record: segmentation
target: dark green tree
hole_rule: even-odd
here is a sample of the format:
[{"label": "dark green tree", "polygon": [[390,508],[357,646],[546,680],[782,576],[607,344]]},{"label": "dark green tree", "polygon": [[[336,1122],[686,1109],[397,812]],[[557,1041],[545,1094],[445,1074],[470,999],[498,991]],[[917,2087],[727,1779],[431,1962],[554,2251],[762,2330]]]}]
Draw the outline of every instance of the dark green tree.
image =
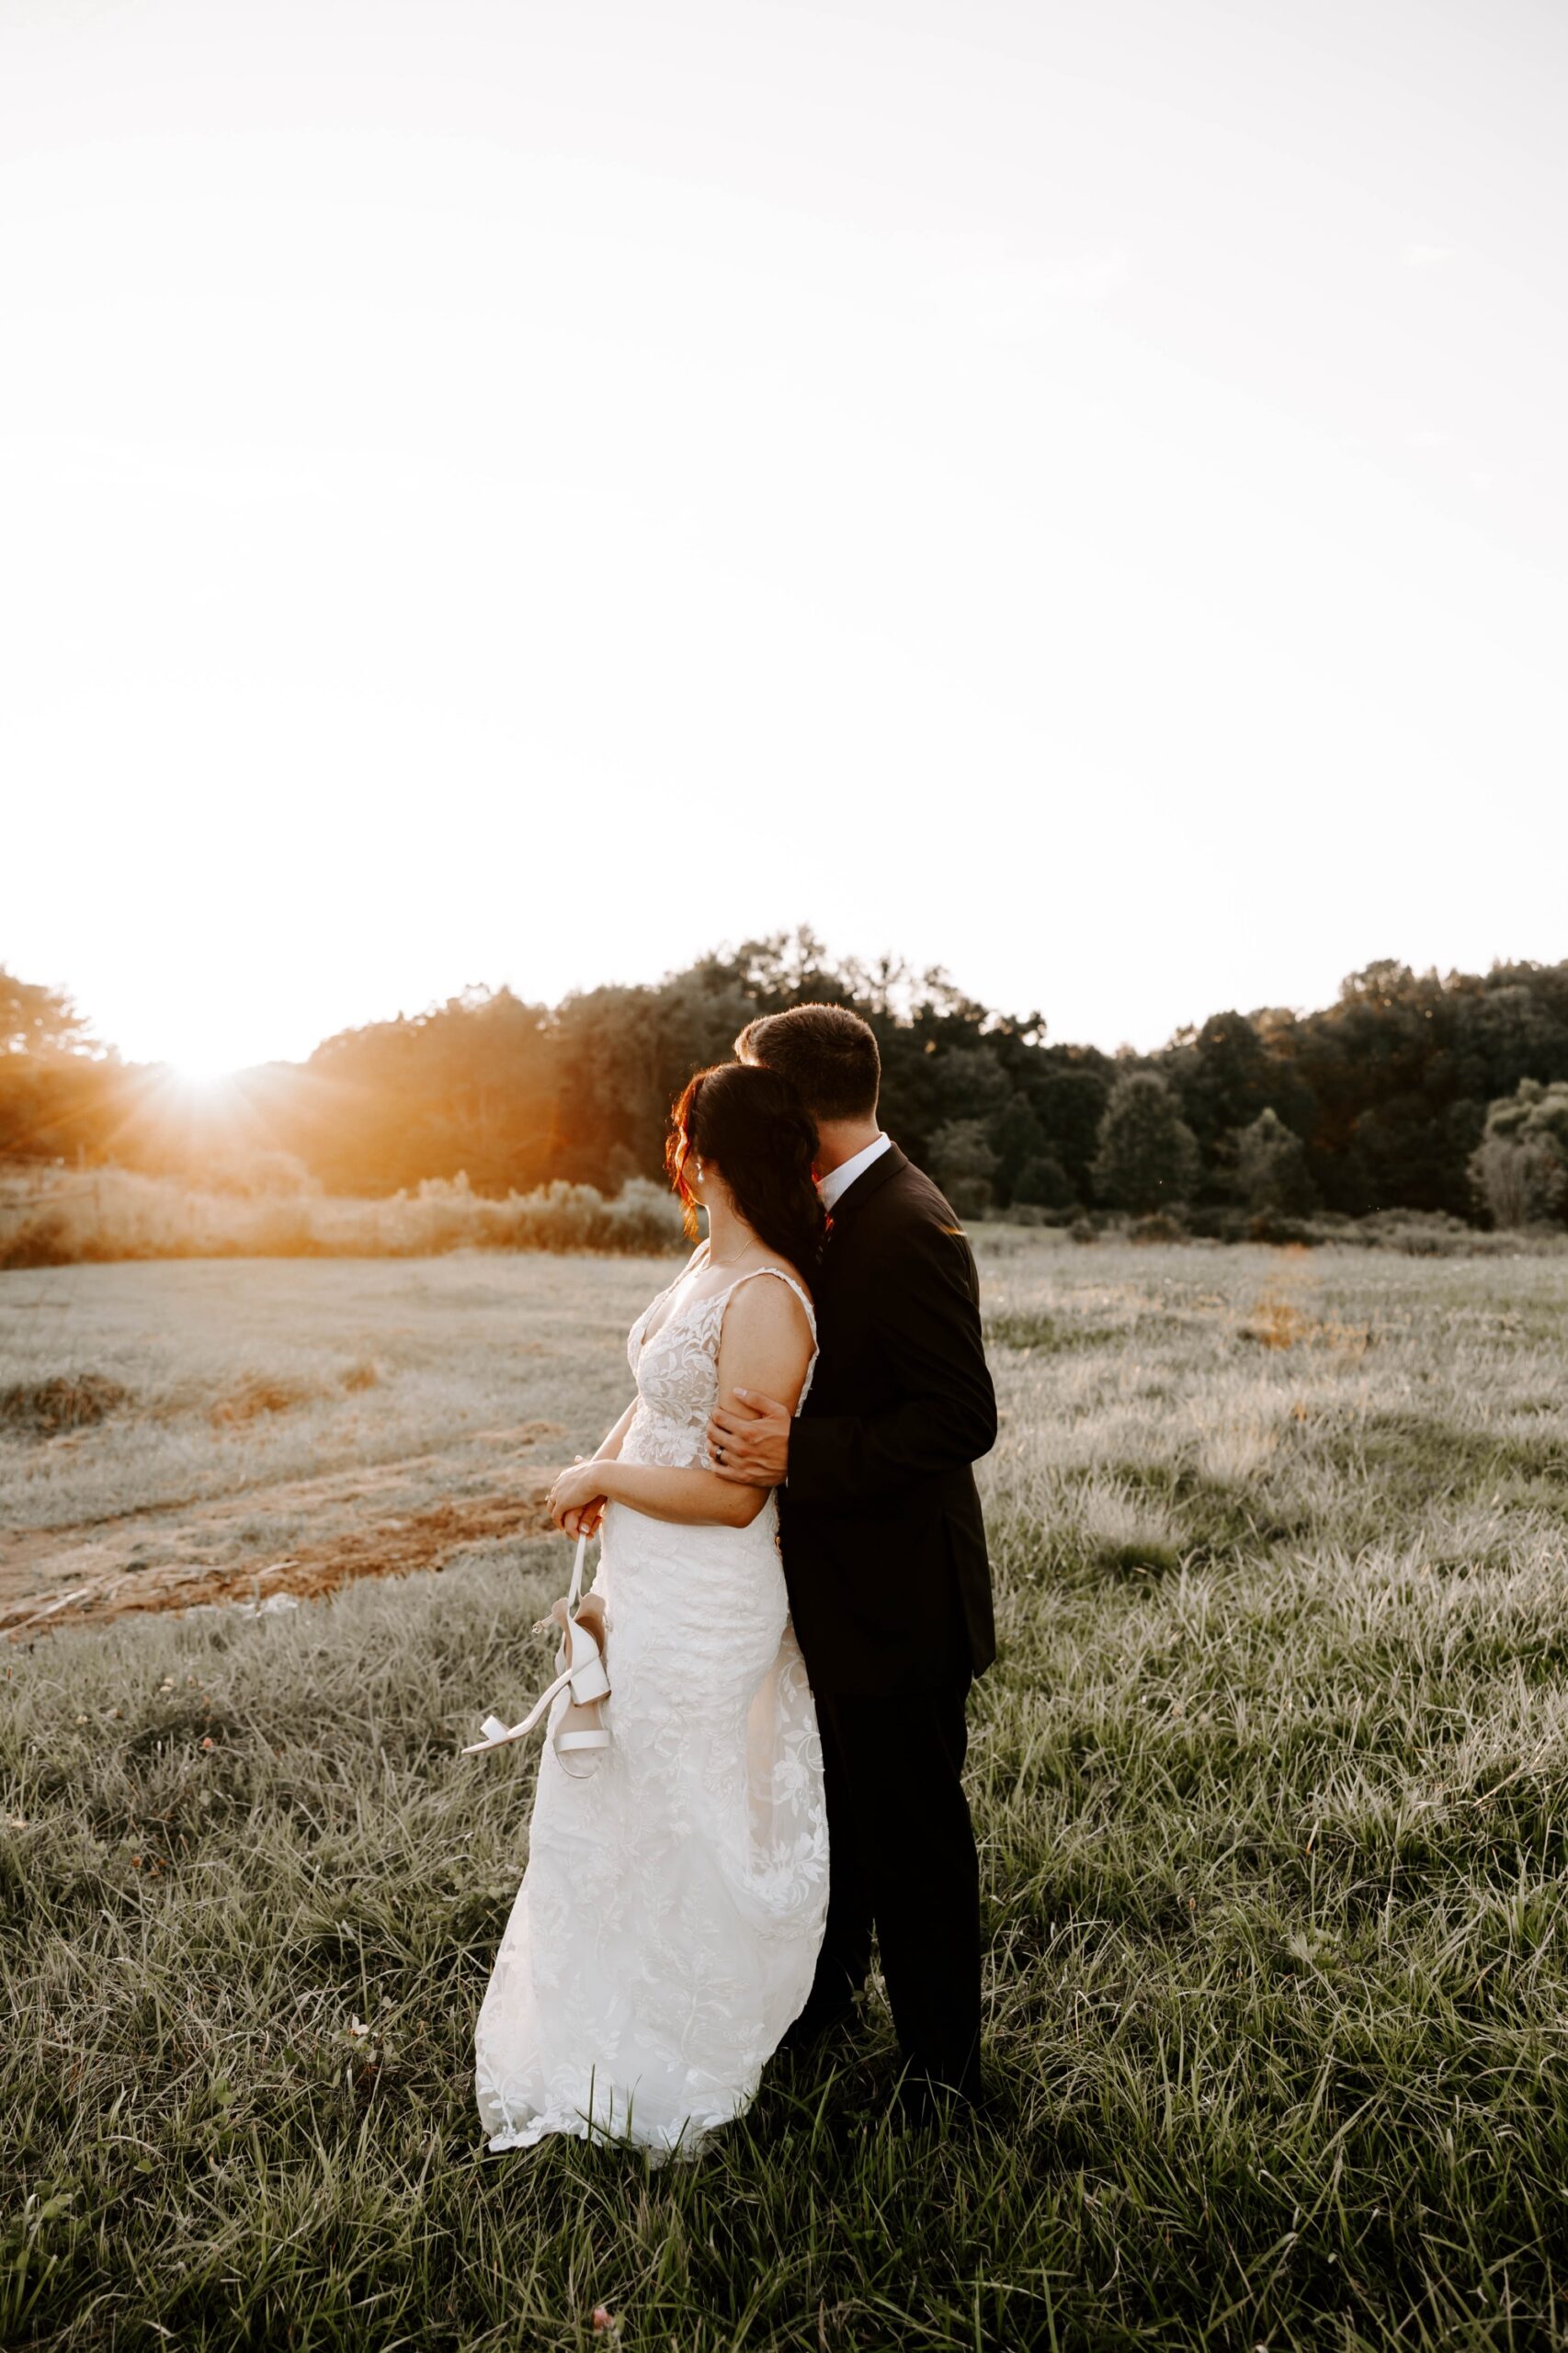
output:
[{"label": "dark green tree", "polygon": [[1177,1099],[1165,1078],[1155,1072],[1133,1070],[1123,1074],[1113,1087],[1101,1125],[1093,1172],[1096,1194],[1108,1204],[1140,1213],[1180,1206],[1190,1198],[1199,1176],[1200,1161],[1196,1138],[1182,1117]]},{"label": "dark green tree", "polygon": [[960,1216],[980,1216],[992,1203],[996,1158],[982,1121],[971,1119],[953,1121],[941,1127],[933,1137],[929,1155],[929,1173],[947,1196]]},{"label": "dark green tree", "polygon": [[1254,1212],[1276,1211],[1288,1215],[1307,1215],[1318,1203],[1301,1140],[1287,1128],[1271,1108],[1266,1108],[1252,1123],[1233,1136],[1233,1189],[1242,1204]]},{"label": "dark green tree", "polygon": [[1020,1093],[1013,1095],[1000,1113],[990,1124],[988,1131],[996,1154],[995,1183],[1004,1201],[1019,1198],[1017,1188],[1021,1171],[1028,1165],[1049,1156],[1047,1134],[1028,1096]]},{"label": "dark green tree", "polygon": [[1078,1199],[1070,1179],[1059,1160],[1049,1153],[1025,1161],[1012,1183],[1011,1199],[1017,1204],[1053,1210],[1066,1210],[1078,1206]]},{"label": "dark green tree", "polygon": [[1313,1107],[1311,1095],[1290,1065],[1271,1050],[1267,1035],[1254,1018],[1233,1010],[1210,1017],[1196,1033],[1182,1033],[1164,1060],[1164,1068],[1177,1091],[1181,1109],[1208,1163],[1217,1159],[1223,1138],[1249,1127],[1265,1108],[1274,1108],[1286,1125],[1303,1133],[1311,1128]]},{"label": "dark green tree", "polygon": [[1097,1146],[1098,1133],[1116,1074],[1115,1064],[1093,1049],[1047,1048],[1025,1076],[1028,1092],[1047,1140],[1047,1150],[1066,1171],[1074,1198],[1086,1200],[1092,1189],[1092,1165]]}]

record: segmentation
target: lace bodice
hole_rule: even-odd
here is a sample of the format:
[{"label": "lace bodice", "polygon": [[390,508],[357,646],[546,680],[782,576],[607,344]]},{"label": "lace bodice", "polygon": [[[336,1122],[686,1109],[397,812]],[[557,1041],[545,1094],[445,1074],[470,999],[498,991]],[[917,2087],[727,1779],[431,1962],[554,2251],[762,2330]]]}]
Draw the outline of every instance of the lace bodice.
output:
[{"label": "lace bodice", "polygon": [[[634,1323],[628,1336],[628,1356],[638,1391],[637,1409],[622,1446],[622,1460],[676,1467],[707,1467],[706,1429],[718,1397],[718,1358],[725,1310],[738,1287],[766,1276],[785,1283],[801,1302],[812,1333],[812,1353],[799,1403],[803,1404],[816,1365],[816,1321],[811,1301],[801,1284],[778,1267],[763,1266],[739,1275],[721,1291],[694,1300],[678,1295],[709,1265],[705,1242],[675,1281],[658,1294]],[[674,1302],[650,1338],[647,1328],[666,1302]]]}]

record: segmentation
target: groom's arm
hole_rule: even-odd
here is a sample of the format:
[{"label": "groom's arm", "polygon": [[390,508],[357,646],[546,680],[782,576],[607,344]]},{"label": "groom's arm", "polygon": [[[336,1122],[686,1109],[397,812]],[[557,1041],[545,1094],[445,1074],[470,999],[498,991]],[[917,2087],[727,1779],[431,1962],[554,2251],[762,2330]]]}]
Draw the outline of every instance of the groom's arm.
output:
[{"label": "groom's arm", "polygon": [[776,1427],[777,1416],[766,1414],[758,1423],[722,1414],[714,1420],[727,1460],[714,1469],[733,1481],[772,1483],[786,1473],[791,1502],[848,1509],[869,1505],[933,1473],[968,1465],[990,1450],[997,1430],[994,1393],[984,1354],[971,1256],[962,1236],[931,1223],[905,1231],[878,1285],[873,1327],[902,1393],[890,1408],[865,1415],[813,1415]]}]

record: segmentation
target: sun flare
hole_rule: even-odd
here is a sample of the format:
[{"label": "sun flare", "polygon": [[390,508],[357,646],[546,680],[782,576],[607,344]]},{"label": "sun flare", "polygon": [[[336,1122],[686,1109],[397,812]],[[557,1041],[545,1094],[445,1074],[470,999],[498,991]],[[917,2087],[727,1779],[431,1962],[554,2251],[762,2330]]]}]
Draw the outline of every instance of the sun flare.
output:
[{"label": "sun flare", "polygon": [[231,1086],[239,1075],[237,1067],[231,1062],[193,1055],[168,1061],[165,1066],[172,1084],[187,1092],[210,1095]]}]

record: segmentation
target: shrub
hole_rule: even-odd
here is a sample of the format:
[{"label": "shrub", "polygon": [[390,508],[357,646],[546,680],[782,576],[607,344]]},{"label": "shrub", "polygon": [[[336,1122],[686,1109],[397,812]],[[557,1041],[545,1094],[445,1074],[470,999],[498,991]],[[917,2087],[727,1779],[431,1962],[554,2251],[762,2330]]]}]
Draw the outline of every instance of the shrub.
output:
[{"label": "shrub", "polygon": [[1467,1166],[1473,1195],[1499,1229],[1517,1229],[1539,1223],[1561,1222],[1568,1212],[1568,1082],[1559,1081],[1548,1086],[1526,1077],[1512,1096],[1496,1099],[1489,1107],[1483,1134]]},{"label": "shrub", "polygon": [[1185,1223],[1162,1211],[1156,1211],[1134,1220],[1128,1228],[1128,1237],[1132,1243],[1142,1245],[1176,1242],[1187,1238]]},{"label": "shrub", "polygon": [[666,1187],[641,1176],[626,1180],[618,1197],[608,1206],[610,1246],[621,1252],[653,1254],[679,1246],[684,1239],[678,1205]]},{"label": "shrub", "polygon": [[1250,1241],[1282,1246],[1288,1245],[1310,1245],[1320,1238],[1310,1221],[1287,1215],[1273,1208],[1266,1208],[1245,1216],[1245,1238]]},{"label": "shrub", "polygon": [[71,1264],[81,1254],[73,1246],[66,1222],[58,1216],[47,1214],[22,1222],[0,1240],[0,1270],[23,1269]]},{"label": "shrub", "polygon": [[250,1151],[235,1148],[213,1154],[204,1165],[205,1182],[210,1190],[255,1198],[278,1198],[319,1194],[323,1187],[297,1154],[267,1147]]},{"label": "shrub", "polygon": [[1393,1210],[1372,1213],[1355,1221],[1330,1221],[1322,1217],[1308,1222],[1307,1238],[1346,1243],[1361,1247],[1392,1249],[1415,1256],[1490,1255],[1517,1246],[1517,1238],[1485,1233],[1448,1212]]},{"label": "shrub", "polygon": [[415,1256],[472,1248],[660,1254],[684,1245],[678,1207],[665,1187],[635,1177],[609,1202],[595,1188],[558,1182],[532,1192],[492,1199],[473,1193],[465,1177],[426,1182],[414,1193],[370,1200],[312,1195],[254,1196],[190,1189],[175,1180],[109,1169],[88,1173],[52,1171],[49,1192],[40,1198],[36,1176],[0,1189],[0,1267],[19,1267],[109,1260],[229,1256]]},{"label": "shrub", "polygon": [[107,1376],[89,1373],[12,1384],[0,1390],[0,1425],[34,1436],[51,1436],[59,1432],[95,1425],[131,1400],[132,1392]]}]

